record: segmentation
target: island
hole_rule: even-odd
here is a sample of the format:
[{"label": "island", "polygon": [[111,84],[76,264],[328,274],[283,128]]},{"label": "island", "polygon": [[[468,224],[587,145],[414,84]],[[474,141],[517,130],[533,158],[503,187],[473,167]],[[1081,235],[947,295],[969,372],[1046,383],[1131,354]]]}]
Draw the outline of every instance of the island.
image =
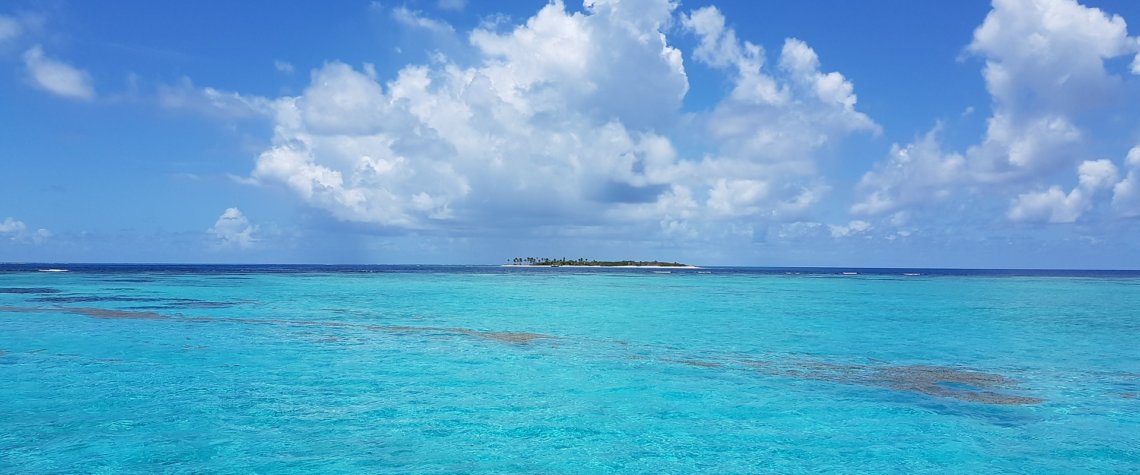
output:
[{"label": "island", "polygon": [[598,267],[621,268],[672,268],[695,269],[700,267],[676,262],[624,260],[618,261],[603,261],[581,258],[576,259],[556,258],[515,257],[507,260],[503,267]]}]

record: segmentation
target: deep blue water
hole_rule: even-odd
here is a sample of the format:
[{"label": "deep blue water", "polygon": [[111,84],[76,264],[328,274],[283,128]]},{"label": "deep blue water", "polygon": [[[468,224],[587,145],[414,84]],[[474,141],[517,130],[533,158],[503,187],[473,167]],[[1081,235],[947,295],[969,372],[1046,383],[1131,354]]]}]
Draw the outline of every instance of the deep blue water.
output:
[{"label": "deep blue water", "polygon": [[146,472],[373,473],[1135,473],[1140,464],[1140,271],[711,268],[694,270],[505,268],[488,266],[255,266],[0,264],[0,473]]}]

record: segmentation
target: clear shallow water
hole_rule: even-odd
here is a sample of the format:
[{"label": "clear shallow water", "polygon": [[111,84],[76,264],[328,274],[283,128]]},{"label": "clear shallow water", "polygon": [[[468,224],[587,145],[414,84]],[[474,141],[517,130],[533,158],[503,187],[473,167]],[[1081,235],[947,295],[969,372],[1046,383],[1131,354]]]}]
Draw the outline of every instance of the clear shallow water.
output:
[{"label": "clear shallow water", "polygon": [[[645,270],[509,269],[494,267],[380,267],[40,266],[0,265],[0,473],[104,472],[707,473],[884,472],[1131,473],[1140,467],[1140,273],[941,271],[859,270],[859,275],[840,275],[845,269],[710,269],[660,274]],[[68,273],[35,272],[39,267],[69,267]]]}]

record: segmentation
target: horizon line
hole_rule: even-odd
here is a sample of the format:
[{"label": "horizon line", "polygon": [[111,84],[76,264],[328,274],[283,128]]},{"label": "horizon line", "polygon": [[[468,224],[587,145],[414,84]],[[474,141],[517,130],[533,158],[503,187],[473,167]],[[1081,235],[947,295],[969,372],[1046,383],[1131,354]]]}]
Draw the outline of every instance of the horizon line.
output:
[{"label": "horizon line", "polygon": [[[26,261],[24,262],[0,262],[0,266],[12,265],[25,266],[53,266],[62,265],[85,266],[99,265],[120,266],[371,266],[375,267],[380,266],[488,267],[504,267],[499,263],[464,264],[426,263],[254,263],[204,263],[182,262],[100,262],[96,261],[80,262],[42,262]],[[880,267],[829,265],[776,265],[772,266],[756,265],[718,265],[684,264],[701,268],[744,269],[842,269],[865,270],[936,270],[959,271],[1070,271],[1105,272],[1140,272],[1139,269],[1027,267],[1008,268],[998,267],[904,267],[890,266]],[[542,268],[555,266],[534,265],[529,267]]]}]

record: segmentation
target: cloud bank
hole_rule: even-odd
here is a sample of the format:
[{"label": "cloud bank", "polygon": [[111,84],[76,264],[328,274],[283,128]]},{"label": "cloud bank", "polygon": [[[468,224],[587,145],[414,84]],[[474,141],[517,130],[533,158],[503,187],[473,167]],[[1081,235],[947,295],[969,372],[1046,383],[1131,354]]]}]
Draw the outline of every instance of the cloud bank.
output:
[{"label": "cloud bank", "polygon": [[[887,159],[876,164],[860,181],[861,198],[850,208],[853,215],[876,216],[927,208],[964,194],[999,195],[1013,190],[1040,187],[1042,182],[1079,163],[1078,184],[1067,194],[1059,184],[1043,190],[1021,192],[1012,201],[1006,216],[1013,221],[1072,223],[1093,207],[1095,194],[1106,189],[1117,168],[1111,161],[1084,156],[1086,144],[1097,142],[1095,127],[1082,125],[1119,106],[1127,88],[1135,88],[1135,81],[1109,71],[1106,61],[1132,56],[1140,51],[1140,38],[1129,36],[1123,18],[1068,0],[994,0],[993,9],[977,29],[965,52],[985,60],[982,74],[993,105],[982,140],[961,153],[944,150],[939,140],[941,125],[911,144],[893,146]],[[1125,184],[1123,194],[1128,195],[1130,188]]]},{"label": "cloud bank", "polygon": [[[872,163],[843,147],[854,138],[876,139],[887,132],[861,108],[855,82],[804,41],[793,36],[773,45],[759,45],[744,37],[715,5],[686,10],[672,0],[586,0],[578,10],[555,0],[520,21],[495,16],[466,31],[444,21],[465,2],[445,2],[387,8],[377,18],[397,28],[418,31],[417,40],[446,44],[448,53],[433,51],[423,63],[386,68],[331,60],[307,72],[277,59],[274,70],[299,80],[275,98],[197,86],[189,78],[157,88],[161,105],[218,117],[269,121],[272,135],[259,137],[251,171],[238,182],[280,189],[320,215],[320,223],[367,234],[474,238],[593,237],[726,249],[768,242],[884,243],[918,237],[951,240],[975,227],[982,241],[1011,227],[1022,229],[1140,216],[1140,152],[1120,153],[1120,137],[1140,130],[1105,118],[1136,117],[1126,106],[1140,96],[1140,37],[1130,36],[1123,18],[1070,0],[999,0],[961,46],[961,67],[977,69],[989,104],[960,104],[967,112],[959,120],[985,120],[973,138],[961,139],[952,122],[936,121],[928,131],[878,150]],[[67,98],[88,99],[96,96],[87,73],[48,57],[37,46],[24,54],[29,72],[50,63],[57,72],[37,81],[39,87]],[[249,248],[258,229],[233,207],[209,231],[224,247]],[[721,80],[722,89],[693,101],[690,80],[697,77]],[[832,156],[848,162],[838,170]]]},{"label": "cloud bank", "polygon": [[[569,12],[561,2],[553,2],[508,32],[477,28],[467,36],[478,57],[468,67],[440,55],[430,64],[405,66],[389,81],[381,81],[373,68],[330,62],[312,72],[308,87],[299,95],[260,100],[214,90],[183,87],[167,91],[167,100],[227,109],[224,99],[251,110],[270,104],[274,130],[271,146],[259,154],[251,178],[263,184],[282,186],[306,203],[344,221],[388,229],[430,231],[443,229],[493,233],[497,227],[634,228],[650,235],[692,238],[723,231],[725,221],[781,222],[805,217],[831,188],[817,168],[817,152],[857,133],[876,134],[880,127],[858,109],[854,85],[840,73],[824,71],[819,57],[805,42],[789,37],[770,68],[763,47],[741,40],[714,6],[679,14],[676,3],[664,0],[612,1],[587,1],[582,12]],[[700,43],[694,60],[725,75],[732,90],[710,109],[689,114],[681,110],[689,85],[683,55],[666,34],[688,35]],[[392,13],[404,25],[438,31],[449,28],[403,8]]]}]

